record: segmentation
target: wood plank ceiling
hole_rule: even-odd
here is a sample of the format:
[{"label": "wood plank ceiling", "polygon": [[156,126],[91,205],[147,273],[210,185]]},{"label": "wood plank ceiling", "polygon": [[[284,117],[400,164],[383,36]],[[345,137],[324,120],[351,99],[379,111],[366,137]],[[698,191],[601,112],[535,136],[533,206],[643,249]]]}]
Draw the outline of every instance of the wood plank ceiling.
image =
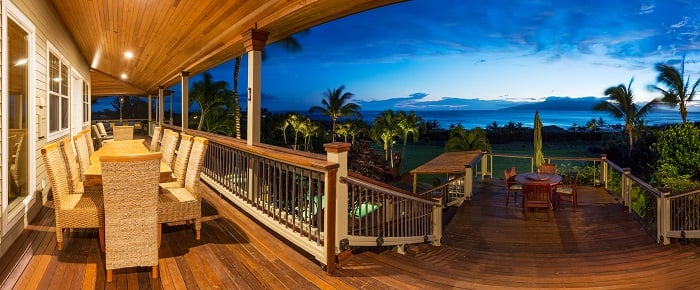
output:
[{"label": "wood plank ceiling", "polygon": [[[179,82],[180,71],[188,71],[195,75],[245,53],[241,33],[254,28],[270,32],[268,43],[282,39],[296,32],[336,19],[359,12],[402,1],[402,0],[242,0],[216,1],[146,0],[50,0],[75,40],[84,57],[91,64],[92,96],[156,94],[159,86],[169,87]],[[128,60],[123,54],[129,50],[135,56]],[[120,79],[122,74],[127,74],[127,80]]]}]

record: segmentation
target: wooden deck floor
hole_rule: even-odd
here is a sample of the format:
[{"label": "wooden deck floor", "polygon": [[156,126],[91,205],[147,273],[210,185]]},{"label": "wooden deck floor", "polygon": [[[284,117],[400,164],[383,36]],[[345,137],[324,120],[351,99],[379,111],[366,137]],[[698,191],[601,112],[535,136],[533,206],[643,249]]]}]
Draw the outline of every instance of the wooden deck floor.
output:
[{"label": "wooden deck floor", "polygon": [[195,241],[191,225],[173,225],[164,227],[163,245],[160,250],[160,278],[150,280],[148,268],[115,271],[115,282],[105,284],[104,257],[99,249],[96,230],[74,230],[64,241],[64,251],[57,251],[53,223],[53,211],[50,202],[0,261],[0,289],[225,289],[328,289],[337,288],[400,289],[455,288],[478,289],[503,288],[565,288],[688,289],[700,286],[700,248],[697,244],[660,246],[606,193],[596,188],[582,186],[580,206],[575,214],[569,207],[554,214],[552,220],[548,222],[544,213],[536,213],[531,220],[523,221],[521,208],[512,205],[504,207],[502,181],[496,180],[477,187],[475,198],[452,212],[453,216],[444,233],[443,245],[439,247],[424,245],[411,247],[405,256],[388,250],[358,250],[332,275],[326,275],[319,265],[263,228],[204,186],[204,216],[201,241]]}]

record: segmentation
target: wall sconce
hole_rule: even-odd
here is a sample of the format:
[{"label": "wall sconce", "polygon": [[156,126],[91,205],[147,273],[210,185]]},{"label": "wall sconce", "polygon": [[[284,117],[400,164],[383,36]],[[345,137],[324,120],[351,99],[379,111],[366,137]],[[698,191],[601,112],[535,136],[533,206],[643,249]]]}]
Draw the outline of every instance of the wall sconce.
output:
[{"label": "wall sconce", "polygon": [[39,98],[38,107],[41,108],[45,108],[46,106],[46,99],[45,97],[41,97]]},{"label": "wall sconce", "polygon": [[252,99],[252,88],[249,87],[248,90],[248,101],[251,101]]}]

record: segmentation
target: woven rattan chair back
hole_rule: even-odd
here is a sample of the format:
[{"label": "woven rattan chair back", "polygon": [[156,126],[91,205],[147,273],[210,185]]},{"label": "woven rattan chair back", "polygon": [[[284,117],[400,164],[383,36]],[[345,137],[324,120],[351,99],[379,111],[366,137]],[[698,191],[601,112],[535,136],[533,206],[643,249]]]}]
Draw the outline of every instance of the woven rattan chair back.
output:
[{"label": "woven rattan chair back", "polygon": [[94,147],[94,143],[91,135],[90,128],[87,128],[82,131],[88,150],[90,156],[94,153],[95,149]]},{"label": "woven rattan chair back", "polygon": [[161,148],[160,150],[163,154],[162,162],[172,167],[173,160],[177,145],[179,134],[171,130],[166,129],[163,134],[163,138],[161,142]]},{"label": "woven rattan chair back", "polygon": [[79,133],[73,137],[73,144],[77,152],[81,175],[85,173],[90,165],[89,150],[83,136]]},{"label": "woven rattan chair back", "polygon": [[82,192],[82,186],[81,182],[83,177],[80,171],[80,167],[77,160],[77,157],[73,149],[72,143],[68,137],[63,139],[58,142],[63,158],[67,168],[67,177],[70,181],[69,184],[69,188],[71,193],[76,192]]},{"label": "woven rattan chair back", "polygon": [[102,180],[105,210],[105,266],[107,270],[107,281],[111,282],[111,270],[120,268],[150,266],[154,267],[152,273],[157,278],[158,252],[158,193],[159,171],[162,154],[157,152],[144,154],[113,156],[101,156],[100,160],[102,168]]},{"label": "woven rattan chair back", "polygon": [[55,227],[57,243],[57,250],[62,250],[63,228],[100,228],[100,242],[103,246],[104,230],[104,213],[102,203],[102,197],[100,193],[90,192],[70,194],[69,177],[67,168],[58,143],[51,143],[42,148],[41,152],[45,167],[49,176],[53,198],[55,218]]},{"label": "woven rattan chair back", "polygon": [[187,171],[185,179],[185,188],[189,191],[194,193],[196,198],[199,199],[200,197],[196,189],[199,183],[201,170],[203,163],[206,151],[208,147],[208,139],[200,137],[195,137],[192,147],[189,160],[188,162]]},{"label": "woven rattan chair back", "polygon": [[93,135],[97,136],[95,137],[98,145],[100,148],[103,144],[104,140],[102,135],[101,134],[97,125],[92,125],[91,128],[92,126]]},{"label": "woven rattan chair back", "polygon": [[180,187],[184,187],[184,183],[187,170],[190,153],[192,148],[193,142],[194,137],[190,135],[185,134],[181,134],[179,139],[181,139],[174,162],[173,171],[174,176]]},{"label": "woven rattan chair back", "polygon": [[158,152],[159,150],[159,146],[161,142],[160,137],[161,139],[161,127],[157,126],[159,127],[155,127],[154,130],[151,141],[150,148],[150,152]]},{"label": "woven rattan chair back", "polygon": [[101,137],[106,137],[108,135],[105,127],[103,123],[102,122],[96,123],[99,130],[99,135],[100,133]]},{"label": "woven rattan chair back", "polygon": [[128,140],[133,140],[134,132],[134,127],[132,126],[115,126],[113,132],[114,139],[115,141]]}]

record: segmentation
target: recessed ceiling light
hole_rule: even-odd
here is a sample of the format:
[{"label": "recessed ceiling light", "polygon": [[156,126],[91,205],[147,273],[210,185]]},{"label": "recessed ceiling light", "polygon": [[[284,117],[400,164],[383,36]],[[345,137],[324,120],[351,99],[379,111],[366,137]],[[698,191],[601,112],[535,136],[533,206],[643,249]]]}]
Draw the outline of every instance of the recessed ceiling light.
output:
[{"label": "recessed ceiling light", "polygon": [[121,76],[122,79],[127,79],[128,77],[126,73],[122,73]]},{"label": "recessed ceiling light", "polygon": [[134,56],[132,52],[128,51],[124,53],[124,57],[128,59],[134,58],[132,57]]}]

